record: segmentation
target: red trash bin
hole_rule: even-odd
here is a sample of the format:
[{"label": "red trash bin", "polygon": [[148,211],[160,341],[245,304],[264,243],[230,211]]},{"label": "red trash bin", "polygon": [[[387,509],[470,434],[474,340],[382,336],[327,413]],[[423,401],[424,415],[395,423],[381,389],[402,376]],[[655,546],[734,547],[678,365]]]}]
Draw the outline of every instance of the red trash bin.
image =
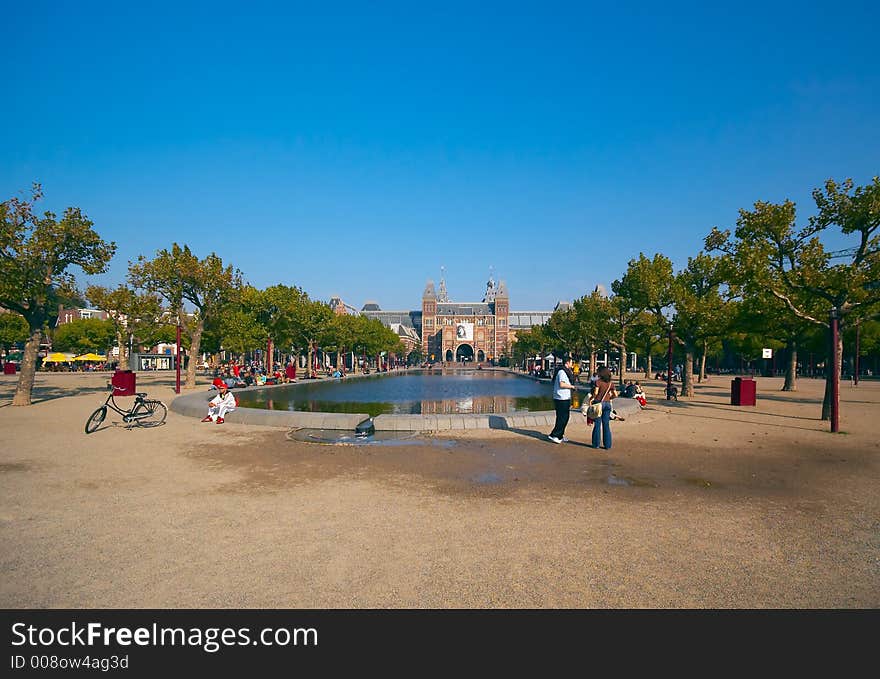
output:
[{"label": "red trash bin", "polygon": [[12,375],[16,374],[16,364],[11,362],[4,363],[4,371],[3,371],[5,375]]},{"label": "red trash bin", "polygon": [[116,370],[112,376],[111,383],[114,387],[113,396],[133,396],[136,392],[136,374],[130,370]]},{"label": "red trash bin", "polygon": [[752,379],[736,377],[731,383],[731,405],[742,406],[756,406],[756,381]]}]

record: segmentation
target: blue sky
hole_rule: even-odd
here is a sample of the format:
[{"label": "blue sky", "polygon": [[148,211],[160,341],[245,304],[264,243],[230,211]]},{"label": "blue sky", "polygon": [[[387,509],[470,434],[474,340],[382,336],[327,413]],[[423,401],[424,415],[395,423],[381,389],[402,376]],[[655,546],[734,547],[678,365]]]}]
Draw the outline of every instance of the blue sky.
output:
[{"label": "blue sky", "polygon": [[712,226],[733,227],[738,210],[761,200],[796,200],[803,219],[812,212],[811,190],[830,177],[865,183],[880,172],[880,59],[876,45],[879,4],[745,3],[729,8],[697,3],[301,3],[75,3],[2,1],[5,25],[0,55],[7,97],[0,109],[0,197],[8,198],[41,181],[47,210],[79,205],[119,249],[108,273],[88,281],[111,285],[123,281],[129,260],[184,242],[202,257],[213,250],[258,287],[281,283],[301,286],[317,300],[337,294],[358,308],[370,298],[386,309],[418,308],[425,282],[446,267],[448,293],[457,301],[480,299],[490,267],[508,284],[513,309],[545,309],[620,277],[631,257],[663,251],[681,268]]}]

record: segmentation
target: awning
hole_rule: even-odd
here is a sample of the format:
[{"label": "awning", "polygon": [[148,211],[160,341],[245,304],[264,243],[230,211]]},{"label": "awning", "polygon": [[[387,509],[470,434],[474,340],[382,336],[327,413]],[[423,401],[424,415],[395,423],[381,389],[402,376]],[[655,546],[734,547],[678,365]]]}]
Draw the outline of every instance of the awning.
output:
[{"label": "awning", "polygon": [[67,362],[73,360],[74,354],[69,354],[58,352],[50,354],[44,359],[44,362]]}]

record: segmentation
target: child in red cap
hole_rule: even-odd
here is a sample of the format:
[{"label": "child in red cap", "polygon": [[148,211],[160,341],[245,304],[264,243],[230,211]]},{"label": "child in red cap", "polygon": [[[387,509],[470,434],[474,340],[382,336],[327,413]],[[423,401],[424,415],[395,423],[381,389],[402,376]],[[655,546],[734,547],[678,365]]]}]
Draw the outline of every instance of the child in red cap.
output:
[{"label": "child in red cap", "polygon": [[213,421],[217,424],[223,424],[225,415],[235,409],[237,404],[235,397],[229,390],[228,385],[220,378],[214,378],[213,383],[218,392],[209,402],[208,414],[201,422]]}]

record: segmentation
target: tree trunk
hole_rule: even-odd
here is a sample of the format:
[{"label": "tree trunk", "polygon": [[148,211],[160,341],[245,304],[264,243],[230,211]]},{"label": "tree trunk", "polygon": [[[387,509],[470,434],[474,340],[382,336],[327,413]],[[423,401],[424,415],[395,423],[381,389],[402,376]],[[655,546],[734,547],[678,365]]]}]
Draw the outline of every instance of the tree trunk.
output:
[{"label": "tree trunk", "polygon": [[307,360],[308,364],[307,369],[307,375],[312,378],[313,375],[313,368],[312,353],[313,349],[311,340],[307,344]]},{"label": "tree trunk", "polygon": [[594,347],[590,346],[590,369],[591,377],[596,371],[596,357],[597,355]]},{"label": "tree trunk", "polygon": [[797,341],[791,338],[787,345],[789,353],[789,360],[787,364],[784,384],[781,391],[797,391],[797,362],[798,358],[797,347]]},{"label": "tree trunk", "polygon": [[626,341],[625,330],[621,330],[621,335],[619,351],[620,351],[620,365],[618,383],[621,387],[624,383],[624,379],[626,370],[626,360],[627,356],[626,349]]},{"label": "tree trunk", "polygon": [[693,372],[694,354],[692,349],[688,349],[686,353],[684,369],[682,376],[682,388],[681,395],[685,397],[693,397],[694,393],[693,384]]},{"label": "tree trunk", "polygon": [[[188,353],[190,359],[186,371],[186,379],[183,389],[196,389],[196,368],[197,360],[193,359],[199,355],[201,338],[204,327],[204,322],[199,314],[199,319],[195,328],[192,332],[190,339],[190,349]],[[186,355],[182,349],[181,356],[177,360],[183,360]]]},{"label": "tree trunk", "polygon": [[12,402],[12,406],[24,406],[31,405],[31,396],[35,378],[36,360],[42,335],[42,327],[32,328],[30,336],[25,346],[17,387]]},{"label": "tree trunk", "polygon": [[[831,420],[831,406],[833,382],[833,360],[830,356],[828,361],[826,361],[826,380],[825,391],[822,408],[822,420]],[[843,347],[843,332],[839,332],[839,336],[836,358],[839,367],[842,365]],[[829,338],[829,345],[832,343]]]},{"label": "tree trunk", "polygon": [[700,363],[700,369],[699,373],[698,382],[701,383],[706,380],[706,366],[707,352],[708,342],[705,340],[703,340],[702,347],[702,351]]},{"label": "tree trunk", "polygon": [[645,379],[649,379],[653,376],[652,373],[652,364],[651,347],[649,344],[646,348],[646,358]]}]

